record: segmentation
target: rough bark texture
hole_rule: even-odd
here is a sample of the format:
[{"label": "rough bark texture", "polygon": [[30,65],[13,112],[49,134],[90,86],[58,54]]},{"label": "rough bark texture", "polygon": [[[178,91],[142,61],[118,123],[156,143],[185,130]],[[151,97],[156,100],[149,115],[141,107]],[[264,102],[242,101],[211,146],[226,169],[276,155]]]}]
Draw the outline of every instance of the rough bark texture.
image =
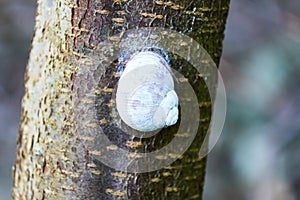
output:
[{"label": "rough bark texture", "polygon": [[[88,67],[90,63],[86,62],[85,51],[93,52],[98,43],[107,39],[118,42],[118,38],[114,36],[127,29],[152,26],[169,28],[186,34],[199,42],[208,52],[217,64],[221,54],[224,28],[229,7],[229,0],[182,0],[164,1],[142,0],[83,0],[47,1],[39,0],[37,14],[35,32],[26,74],[26,89],[22,104],[22,115],[16,162],[14,168],[14,178],[13,199],[152,199],[201,199],[204,182],[205,168],[205,159],[198,159],[199,146],[207,131],[210,119],[210,100],[207,92],[199,93],[206,88],[200,84],[202,76],[193,71],[186,70],[182,71],[195,86],[195,90],[200,100],[199,104],[201,111],[201,122],[196,139],[186,153],[170,166],[154,172],[139,174],[120,172],[106,166],[92,157],[102,152],[88,150],[85,144],[96,139],[85,131],[80,131],[77,126],[76,103],[80,94],[80,88],[76,88],[74,81],[80,68]],[[167,135],[152,140],[142,141],[145,151],[164,144],[168,142],[172,135]],[[99,90],[95,91],[95,97],[100,101],[108,96],[100,95],[111,92],[107,87],[103,88],[104,83],[103,74],[109,72],[99,68]],[[127,148],[125,144],[135,144],[136,139],[124,136],[121,140],[116,139],[116,146]],[[105,123],[98,112],[99,120],[83,122],[91,129],[97,123]],[[176,59],[170,62],[174,65],[187,65]],[[112,132],[111,139],[115,139],[114,132],[108,125],[105,130]],[[81,82],[82,87],[88,88],[89,82]],[[95,104],[89,99],[81,99],[88,104]],[[103,109],[104,105],[95,109]],[[157,144],[158,139],[163,142]]]}]

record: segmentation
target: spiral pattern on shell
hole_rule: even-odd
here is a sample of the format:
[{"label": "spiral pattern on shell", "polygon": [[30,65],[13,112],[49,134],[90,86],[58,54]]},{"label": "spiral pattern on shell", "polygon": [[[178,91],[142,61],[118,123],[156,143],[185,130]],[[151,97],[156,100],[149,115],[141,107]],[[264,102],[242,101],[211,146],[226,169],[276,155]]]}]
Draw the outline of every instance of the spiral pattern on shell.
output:
[{"label": "spiral pattern on shell", "polygon": [[154,131],[158,129],[173,125],[177,122],[179,113],[178,108],[178,98],[174,88],[174,82],[172,76],[170,67],[164,58],[158,54],[150,51],[143,51],[145,52],[140,52],[132,56],[126,64],[125,69],[120,78],[116,95],[116,104],[118,112],[122,120],[129,126],[139,131],[146,132]]}]

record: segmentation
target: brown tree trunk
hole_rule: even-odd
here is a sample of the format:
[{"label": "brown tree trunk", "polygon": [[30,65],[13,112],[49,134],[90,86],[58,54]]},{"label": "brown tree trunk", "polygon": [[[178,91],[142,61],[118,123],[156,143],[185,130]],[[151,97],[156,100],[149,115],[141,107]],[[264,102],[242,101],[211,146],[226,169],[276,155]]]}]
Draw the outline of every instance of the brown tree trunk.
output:
[{"label": "brown tree trunk", "polygon": [[[183,156],[170,166],[153,172],[139,173],[120,172],[103,164],[92,156],[100,156],[101,152],[93,151],[86,145],[96,138],[84,129],[78,128],[79,124],[85,124],[88,130],[105,121],[96,117],[94,121],[78,121],[83,120],[88,111],[81,113],[76,112],[79,101],[88,104],[96,104],[90,98],[80,96],[80,86],[88,89],[91,77],[87,77],[78,84],[79,71],[83,68],[87,68],[94,62],[89,62],[88,55],[93,54],[99,42],[106,40],[118,42],[116,35],[132,28],[149,27],[163,27],[184,33],[200,43],[218,64],[221,55],[225,24],[229,7],[229,0],[176,0],[172,1],[134,0],[67,0],[47,1],[39,0],[38,5],[34,37],[25,79],[25,94],[22,104],[22,115],[18,143],[17,157],[14,168],[14,178],[13,199],[152,199],[201,199],[204,184],[205,168],[206,159],[198,159],[199,146],[205,135],[209,125],[210,113],[209,95],[199,95],[201,111],[201,123],[195,141]],[[106,80],[102,78],[106,72],[100,65],[96,74],[100,82],[99,90],[94,91],[97,102],[101,102],[105,96],[100,96],[110,88],[100,88]],[[133,138],[124,137],[125,143],[134,144]],[[157,144],[147,143],[145,148],[154,148]],[[114,135],[114,130],[107,126],[105,130],[110,130]],[[122,147],[123,140],[116,143]],[[103,53],[102,60],[106,52],[96,51]],[[203,89],[201,85],[196,91]]]}]

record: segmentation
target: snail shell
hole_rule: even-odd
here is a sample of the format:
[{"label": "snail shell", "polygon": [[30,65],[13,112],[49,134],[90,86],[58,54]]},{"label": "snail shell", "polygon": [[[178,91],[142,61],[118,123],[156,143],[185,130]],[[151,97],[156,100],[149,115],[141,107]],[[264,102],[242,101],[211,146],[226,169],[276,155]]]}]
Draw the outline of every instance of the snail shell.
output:
[{"label": "snail shell", "polygon": [[120,78],[116,95],[116,104],[118,112],[122,120],[129,126],[139,131],[148,132],[173,125],[177,122],[179,113],[178,108],[178,98],[174,89],[174,82],[171,73],[170,67],[164,58],[158,54],[150,51],[143,51],[145,52],[140,52],[132,56],[126,64],[125,69]]}]

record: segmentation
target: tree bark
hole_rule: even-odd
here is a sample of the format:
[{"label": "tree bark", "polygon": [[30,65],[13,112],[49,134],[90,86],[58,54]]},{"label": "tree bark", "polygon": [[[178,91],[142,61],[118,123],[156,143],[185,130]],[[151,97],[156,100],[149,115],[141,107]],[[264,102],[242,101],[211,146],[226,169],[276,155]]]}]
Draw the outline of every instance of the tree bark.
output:
[{"label": "tree bark", "polygon": [[[30,56],[25,77],[25,93],[22,103],[22,114],[14,173],[13,199],[153,199],[201,199],[204,182],[206,159],[198,159],[199,147],[209,126],[211,110],[209,94],[205,92],[200,94],[204,86],[195,86],[201,110],[201,123],[195,140],[183,156],[170,166],[153,172],[141,173],[130,173],[117,171],[103,164],[92,156],[102,152],[92,151],[85,146],[95,138],[83,130],[78,129],[78,119],[84,119],[85,112],[80,117],[76,111],[78,101],[84,101],[88,104],[96,103],[85,98],[80,99],[80,88],[74,84],[81,68],[89,68],[89,63],[85,62],[87,52],[93,52],[97,47],[98,43],[107,40],[118,42],[116,35],[133,28],[148,27],[163,27],[184,33],[200,43],[208,52],[218,65],[220,58],[226,20],[229,7],[229,0],[188,0],[158,1],[148,0],[144,1],[134,0],[67,0],[47,1],[39,0],[38,5],[35,29]],[[97,75],[99,83],[99,90],[93,91],[98,102],[104,101],[107,88],[102,88],[106,80],[102,78],[107,71],[100,67]],[[111,139],[116,139],[116,144],[122,147],[127,141],[132,143],[136,140],[126,136],[118,140],[113,129],[108,125],[103,127],[112,134]],[[195,71],[183,71],[195,85],[200,84]],[[94,122],[79,122],[85,123],[87,127],[98,126],[94,123],[104,123],[99,113]],[[162,145],[151,141],[144,141],[144,149],[150,149]],[[79,84],[88,89],[90,76]],[[173,65],[187,65],[178,60],[174,60]],[[171,135],[166,135],[159,139],[169,141]],[[102,110],[103,105],[94,108]],[[111,84],[112,89],[116,81]]]}]

